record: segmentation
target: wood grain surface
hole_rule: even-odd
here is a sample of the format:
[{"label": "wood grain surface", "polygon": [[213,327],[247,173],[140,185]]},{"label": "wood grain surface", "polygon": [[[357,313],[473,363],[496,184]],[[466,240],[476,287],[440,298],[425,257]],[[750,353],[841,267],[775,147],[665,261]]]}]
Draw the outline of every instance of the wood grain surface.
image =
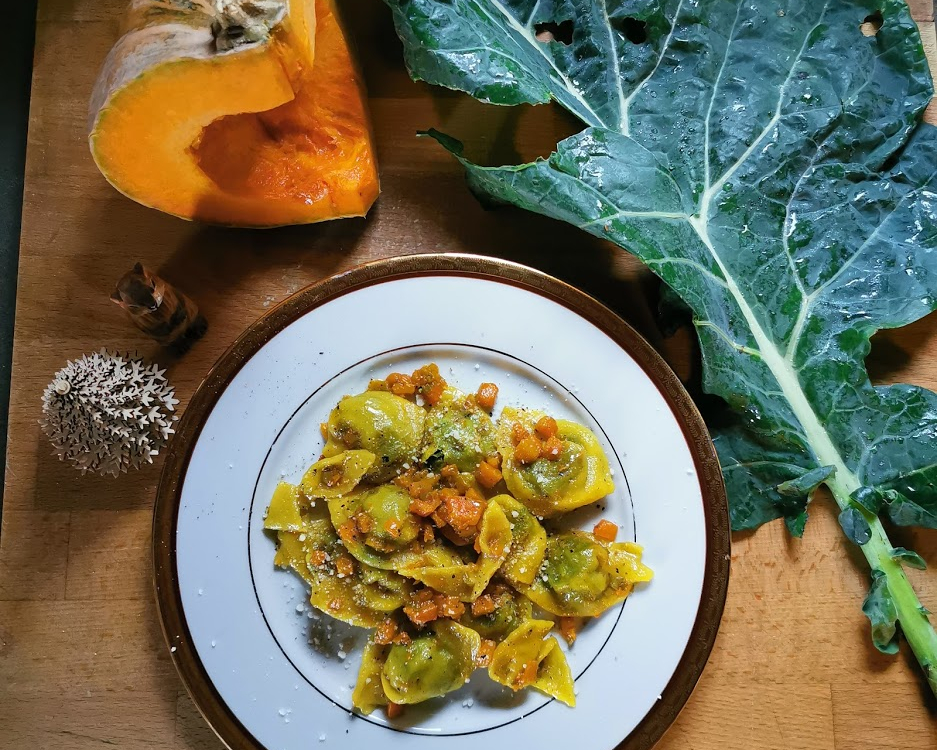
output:
[{"label": "wood grain surface", "polygon": [[[83,477],[54,458],[37,425],[42,389],[66,360],[102,347],[136,349],[166,365],[183,406],[211,365],[245,327],[286,295],[337,271],[375,258],[411,252],[460,251],[497,255],[529,264],[579,286],[613,307],[658,347],[692,388],[698,377],[695,352],[685,331],[665,341],[654,326],[655,279],[624,252],[562,224],[514,210],[486,212],[470,196],[454,161],[413,132],[433,125],[467,141],[470,155],[493,164],[547,154],[557,139],[578,129],[575,121],[555,107],[496,108],[408,80],[386,8],[377,0],[347,0],[349,25],[361,52],[378,144],[384,193],[368,219],[269,231],[237,231],[196,226],[141,207],[112,190],[95,169],[86,146],[86,104],[97,69],[115,38],[124,0],[41,0],[38,19],[23,221],[7,473],[0,545],[0,747],[8,750],[122,748],[217,750],[220,746],[180,686],[159,630],[151,588],[150,522],[160,463],[119,479]],[[659,748],[703,750],[929,750],[937,746],[937,710],[905,645],[895,658],[874,651],[860,606],[869,582],[865,562],[845,544],[830,502],[820,500],[802,540],[790,540],[779,523],[734,538],[731,589],[718,642],[698,690]],[[211,323],[207,336],[184,359],[171,359],[135,331],[107,298],[117,278],[140,259],[195,297]],[[876,382],[903,381],[937,389],[937,327],[933,316],[907,328],[876,337],[868,364]],[[894,542],[916,549],[937,569],[937,531],[899,531]],[[911,3],[933,61],[936,48],[932,8],[928,0]],[[924,603],[937,611],[937,572],[909,571]]]}]

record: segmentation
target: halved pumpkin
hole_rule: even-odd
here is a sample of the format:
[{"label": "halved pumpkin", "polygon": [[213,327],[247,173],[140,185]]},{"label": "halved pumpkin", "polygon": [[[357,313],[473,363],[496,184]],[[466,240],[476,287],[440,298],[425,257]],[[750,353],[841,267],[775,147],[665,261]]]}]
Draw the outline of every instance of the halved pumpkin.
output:
[{"label": "halved pumpkin", "polygon": [[124,33],[109,54],[95,86],[90,108],[90,145],[95,162],[113,187],[140,203],[183,218],[228,225],[257,227],[307,223],[365,214],[378,196],[379,182],[363,87],[336,13],[335,0],[132,0],[125,20]]}]

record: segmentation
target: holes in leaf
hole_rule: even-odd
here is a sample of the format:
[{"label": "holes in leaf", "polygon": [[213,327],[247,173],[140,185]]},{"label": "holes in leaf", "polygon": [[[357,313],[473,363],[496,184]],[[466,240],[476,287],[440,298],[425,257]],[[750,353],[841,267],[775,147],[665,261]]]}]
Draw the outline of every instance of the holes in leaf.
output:
[{"label": "holes in leaf", "polygon": [[622,19],[613,19],[612,24],[613,28],[620,32],[633,44],[641,44],[647,41],[647,22],[633,17],[626,17]]},{"label": "holes in leaf", "polygon": [[872,37],[876,35],[881,28],[884,22],[883,16],[880,10],[876,10],[875,12],[865,17],[859,28],[862,34],[867,37]]},{"label": "holes in leaf", "polygon": [[568,46],[572,44],[574,26],[572,20],[567,20],[560,23],[552,22],[545,22],[536,24],[534,28],[536,38],[539,42],[546,43],[552,41],[556,41]]}]

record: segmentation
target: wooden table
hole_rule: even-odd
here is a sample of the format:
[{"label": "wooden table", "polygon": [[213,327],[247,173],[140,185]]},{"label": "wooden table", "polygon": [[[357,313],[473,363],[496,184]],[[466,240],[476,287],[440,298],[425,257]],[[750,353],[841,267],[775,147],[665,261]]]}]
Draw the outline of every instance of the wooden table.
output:
[{"label": "wooden table", "polygon": [[[466,190],[458,167],[440,148],[414,137],[414,130],[433,125],[464,139],[479,159],[508,162],[547,153],[559,137],[576,130],[576,123],[555,107],[505,109],[479,105],[466,97],[410,82],[386,10],[377,0],[356,0],[351,27],[363,56],[382,169],[383,194],[369,219],[261,232],[200,227],[148,210],[120,196],[100,177],[86,149],[86,103],[98,66],[115,38],[124,0],[40,0],[23,222],[8,465],[0,557],[0,747],[10,750],[117,748],[220,748],[176,677],[159,629],[151,587],[150,536],[151,511],[160,464],[118,479],[81,476],[55,459],[37,425],[41,391],[65,360],[105,346],[137,350],[166,364],[183,406],[213,362],[246,326],[283,297],[322,277],[378,257],[424,251],[464,251],[504,256],[543,269],[583,288],[616,309],[663,351],[682,378],[692,379],[696,368],[687,333],[663,341],[653,322],[654,279],[625,253],[564,225],[513,210],[485,213]],[[858,553],[845,544],[830,503],[818,502],[803,540],[789,540],[779,523],[735,538],[731,587],[719,640],[700,686],[660,748],[701,750],[928,749],[937,746],[936,708],[905,645],[897,658],[875,652],[860,607],[868,585],[867,568]],[[131,328],[108,297],[116,279],[139,258],[193,295],[211,322],[209,333],[182,361],[168,359]],[[880,382],[905,381],[937,389],[937,329],[933,317],[877,340],[869,363]],[[937,532],[903,532],[894,541],[913,548],[937,567]],[[937,572],[909,572],[924,602],[937,611]],[[915,12],[930,52],[935,48],[933,14],[927,0],[915,0]]]}]

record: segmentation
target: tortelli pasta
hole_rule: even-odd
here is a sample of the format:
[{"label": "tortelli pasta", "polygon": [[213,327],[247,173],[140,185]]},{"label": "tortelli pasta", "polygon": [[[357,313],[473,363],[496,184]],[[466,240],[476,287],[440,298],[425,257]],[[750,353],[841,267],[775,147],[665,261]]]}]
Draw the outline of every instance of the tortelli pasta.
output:
[{"label": "tortelli pasta", "polygon": [[531,586],[521,589],[536,604],[552,614],[562,616],[595,616],[627,597],[636,582],[650,581],[651,571],[641,563],[641,547],[631,543],[608,543],[592,535],[577,531],[563,533],[548,537],[545,554],[539,573]]},{"label": "tortelli pasta", "polygon": [[377,461],[366,476],[373,481],[386,481],[393,478],[398,470],[406,463],[413,463],[418,459],[424,431],[425,411],[414,403],[388,392],[374,391],[343,398],[329,416],[327,424],[327,440],[322,457],[330,458],[350,449],[366,449],[377,456]]},{"label": "tortelli pasta", "polygon": [[410,374],[397,373],[371,382],[364,393],[343,397],[322,425],[325,448],[297,485],[279,483],[267,510],[264,527],[277,535],[276,565],[296,571],[310,587],[310,605],[339,620],[372,630],[365,648],[353,698],[355,708],[365,714],[383,706],[392,719],[407,705],[437,698],[461,688],[477,668],[486,668],[491,679],[515,691],[532,688],[574,706],[573,680],[563,647],[551,632],[556,627],[571,646],[585,618],[597,616],[629,595],[637,583],[652,579],[638,544],[614,541],[618,527],[603,519],[591,532],[556,529],[558,516],[605,498],[614,488],[608,461],[595,434],[586,427],[536,411],[506,407],[495,422],[491,415],[499,389],[486,382],[471,396],[446,383],[433,363]]},{"label": "tortelli pasta", "polygon": [[448,387],[438,402],[427,411],[422,456],[424,461],[431,465],[455,465],[461,472],[473,472],[483,460],[497,453],[496,430],[490,415],[481,408],[474,399],[454,388]]},{"label": "tortelli pasta", "polygon": [[[502,471],[508,491],[540,517],[552,517],[589,504],[610,494],[614,488],[607,459],[595,435],[585,427],[566,420],[553,420],[540,412],[529,410],[518,411],[509,407],[504,409],[499,422],[499,450],[503,459]],[[548,451],[556,451],[555,456],[548,453],[535,460],[526,460],[529,454],[523,453],[536,439],[536,427],[542,420],[549,420],[552,425],[552,433],[544,444],[549,443]],[[531,437],[516,438],[525,432],[534,433]]]}]

